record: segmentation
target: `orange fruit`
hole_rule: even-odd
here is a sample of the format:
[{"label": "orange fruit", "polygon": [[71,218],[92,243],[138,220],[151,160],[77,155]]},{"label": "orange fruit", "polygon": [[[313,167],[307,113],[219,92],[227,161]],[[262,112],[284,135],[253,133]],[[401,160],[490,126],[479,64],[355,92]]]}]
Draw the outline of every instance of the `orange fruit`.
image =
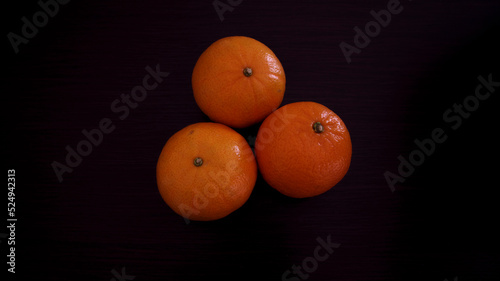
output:
[{"label": "orange fruit", "polygon": [[158,159],[156,170],[157,183],[160,194],[169,207],[178,214],[190,220],[206,221],[219,219],[228,215],[243,205],[249,197],[255,184],[257,175],[257,167],[255,159],[250,147],[244,138],[234,130],[222,124],[204,122],[190,125],[174,134],[166,143]]},{"label": "orange fruit", "polygon": [[273,111],[278,108],[283,99],[286,79],[282,65],[276,56],[266,45],[252,38],[241,36],[233,36],[220,39],[208,47],[200,56],[194,68],[192,75],[192,86],[195,100],[202,111],[213,121],[225,124],[232,127],[239,128],[246,127],[261,121]]},{"label": "orange fruit", "polygon": [[349,133],[341,118],[325,106],[314,102],[296,102],[281,107],[266,118],[259,129],[255,145],[255,150],[259,169],[263,177],[268,184],[285,195],[296,198],[302,198],[315,196],[325,192],[334,186],[342,179],[349,169],[351,159],[352,147]]}]

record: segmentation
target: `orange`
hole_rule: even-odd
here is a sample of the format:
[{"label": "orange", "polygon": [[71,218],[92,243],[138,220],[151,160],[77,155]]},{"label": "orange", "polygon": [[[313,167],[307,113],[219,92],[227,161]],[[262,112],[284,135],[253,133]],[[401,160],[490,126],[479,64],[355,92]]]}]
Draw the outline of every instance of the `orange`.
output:
[{"label": "orange", "polygon": [[222,124],[204,122],[190,125],[174,134],[166,143],[158,159],[156,170],[157,183],[160,194],[169,207],[178,214],[189,220],[209,221],[225,217],[243,205],[249,197],[255,184],[257,175],[257,165],[251,149],[245,139],[234,130]]},{"label": "orange", "polygon": [[266,45],[252,38],[241,36],[234,36],[220,39],[208,47],[200,56],[194,68],[192,75],[192,87],[196,102],[202,111],[213,121],[225,124],[232,127],[241,128],[260,122],[281,104],[285,90],[285,75],[282,65],[276,56]]},{"label": "orange", "polygon": [[344,123],[339,116],[323,105],[313,102],[296,102],[281,107],[266,118],[259,129],[256,140],[255,149],[259,170],[267,183],[280,192],[290,197],[301,198],[316,196],[325,192],[334,186],[342,179],[349,169],[351,159],[352,147],[349,133]]}]

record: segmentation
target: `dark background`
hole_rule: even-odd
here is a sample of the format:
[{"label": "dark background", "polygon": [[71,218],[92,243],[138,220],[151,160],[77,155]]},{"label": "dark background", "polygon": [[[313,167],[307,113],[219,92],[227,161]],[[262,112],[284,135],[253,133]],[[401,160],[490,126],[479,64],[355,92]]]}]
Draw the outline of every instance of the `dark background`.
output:
[{"label": "dark background", "polygon": [[[6,36],[10,31],[20,35],[23,15],[29,18],[40,9],[35,0],[3,4],[3,65],[4,147],[2,155],[4,170],[16,168],[16,275],[16,280],[108,280],[123,269],[136,280],[279,280],[284,272],[313,254],[318,236],[342,245],[310,275],[308,280],[469,280],[499,280],[498,181],[498,89],[455,131],[443,120],[442,113],[474,92],[479,74],[500,82],[500,1],[400,1],[404,9],[348,64],[338,46],[343,41],[353,45],[354,26],[362,27],[371,20],[370,10],[385,9],[388,1],[283,1],[245,0],[220,20],[211,1],[73,1],[61,6],[58,14],[15,54]],[[212,222],[192,222],[188,225],[163,202],[156,188],[155,165],[162,147],[171,135],[189,124],[208,120],[197,107],[191,91],[191,72],[198,57],[214,40],[231,35],[245,35],[263,42],[275,52],[286,71],[287,85],[283,104],[308,100],[324,104],[341,116],[350,130],[353,146],[352,166],[345,178],[334,188],[321,196],[300,200],[287,198],[272,189],[259,177],[252,196],[243,207],[224,219]],[[435,127],[442,127],[449,138],[403,183],[398,183],[393,193],[384,178],[384,171],[398,172],[398,154],[406,158],[416,147],[413,140],[428,138]],[[101,118],[110,118],[116,128],[60,183],[51,167],[53,161],[64,163],[67,145],[74,148],[84,137],[80,131],[97,128]],[[142,82],[146,66],[156,67],[171,74],[123,121],[109,109],[112,102]],[[256,135],[258,125],[240,131],[250,142]],[[7,237],[0,244],[4,262],[7,254]]]}]

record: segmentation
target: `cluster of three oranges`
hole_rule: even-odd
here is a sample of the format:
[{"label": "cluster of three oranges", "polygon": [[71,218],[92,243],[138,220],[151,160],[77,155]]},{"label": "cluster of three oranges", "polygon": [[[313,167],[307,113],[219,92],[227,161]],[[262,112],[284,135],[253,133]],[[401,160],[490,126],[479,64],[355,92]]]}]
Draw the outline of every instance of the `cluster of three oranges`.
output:
[{"label": "cluster of three oranges", "polygon": [[[338,183],[349,170],[352,148],[349,132],[340,117],[323,105],[313,102],[298,102],[279,107],[283,99],[286,81],[283,67],[274,53],[262,43],[249,37],[236,36],[219,39],[203,52],[195,65],[192,76],[192,87],[196,102],[200,108],[213,122],[203,122],[190,125],[172,135],[165,145],[158,160],[156,171],[158,188],[163,199],[176,213],[190,220],[215,220],[226,216],[242,206],[250,196],[256,182],[258,170],[269,185],[287,196],[298,198],[312,197],[324,193]],[[243,128],[262,121],[255,143],[254,153],[245,139],[232,128]]]}]

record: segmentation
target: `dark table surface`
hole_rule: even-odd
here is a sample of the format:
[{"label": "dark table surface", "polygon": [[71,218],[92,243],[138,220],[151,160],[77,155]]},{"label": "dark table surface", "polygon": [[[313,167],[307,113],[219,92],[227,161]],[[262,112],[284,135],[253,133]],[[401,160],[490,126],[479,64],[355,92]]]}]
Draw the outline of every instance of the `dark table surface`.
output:
[{"label": "dark table surface", "polygon": [[[447,1],[395,0],[359,1],[265,1],[261,0],[179,1],[63,1],[46,4],[49,16],[36,1],[4,3],[4,69],[2,89],[4,109],[4,173],[15,168],[15,229],[12,233],[5,218],[0,235],[3,261],[10,253],[9,241],[15,240],[15,274],[8,273],[5,261],[3,271],[16,280],[107,280],[327,280],[500,280],[498,179],[498,99],[500,75],[500,1]],[[342,117],[350,131],[354,151],[349,172],[337,186],[321,196],[300,200],[288,198],[271,189],[260,176],[248,203],[229,216],[215,222],[185,222],[162,201],[156,186],[155,165],[162,147],[170,136],[187,125],[207,120],[194,101],[191,88],[191,72],[198,57],[214,40],[231,35],[248,35],[268,45],[282,62],[287,76],[287,87],[282,105],[304,100],[322,103]],[[52,166],[56,162],[66,165],[67,146],[74,150],[85,137],[81,130],[91,131],[107,120],[114,129],[81,160],[69,158],[74,167],[59,180]],[[170,73],[134,108],[122,115],[113,111],[112,103],[141,83],[149,67]],[[321,240],[341,244],[323,260],[316,261],[314,253]],[[389,7],[395,11],[385,26],[375,25],[372,13]],[[347,60],[340,47],[341,42],[356,47],[355,38],[360,47]],[[238,131],[252,143],[259,125]],[[363,31],[368,24],[369,43],[355,37],[357,26]],[[427,155],[420,151],[418,143],[427,143]],[[398,167],[411,158],[415,167]],[[440,143],[428,144],[441,131]],[[8,204],[8,190],[4,189],[4,204]],[[214,5],[226,11],[219,16]],[[6,205],[2,212],[9,219]]]}]

